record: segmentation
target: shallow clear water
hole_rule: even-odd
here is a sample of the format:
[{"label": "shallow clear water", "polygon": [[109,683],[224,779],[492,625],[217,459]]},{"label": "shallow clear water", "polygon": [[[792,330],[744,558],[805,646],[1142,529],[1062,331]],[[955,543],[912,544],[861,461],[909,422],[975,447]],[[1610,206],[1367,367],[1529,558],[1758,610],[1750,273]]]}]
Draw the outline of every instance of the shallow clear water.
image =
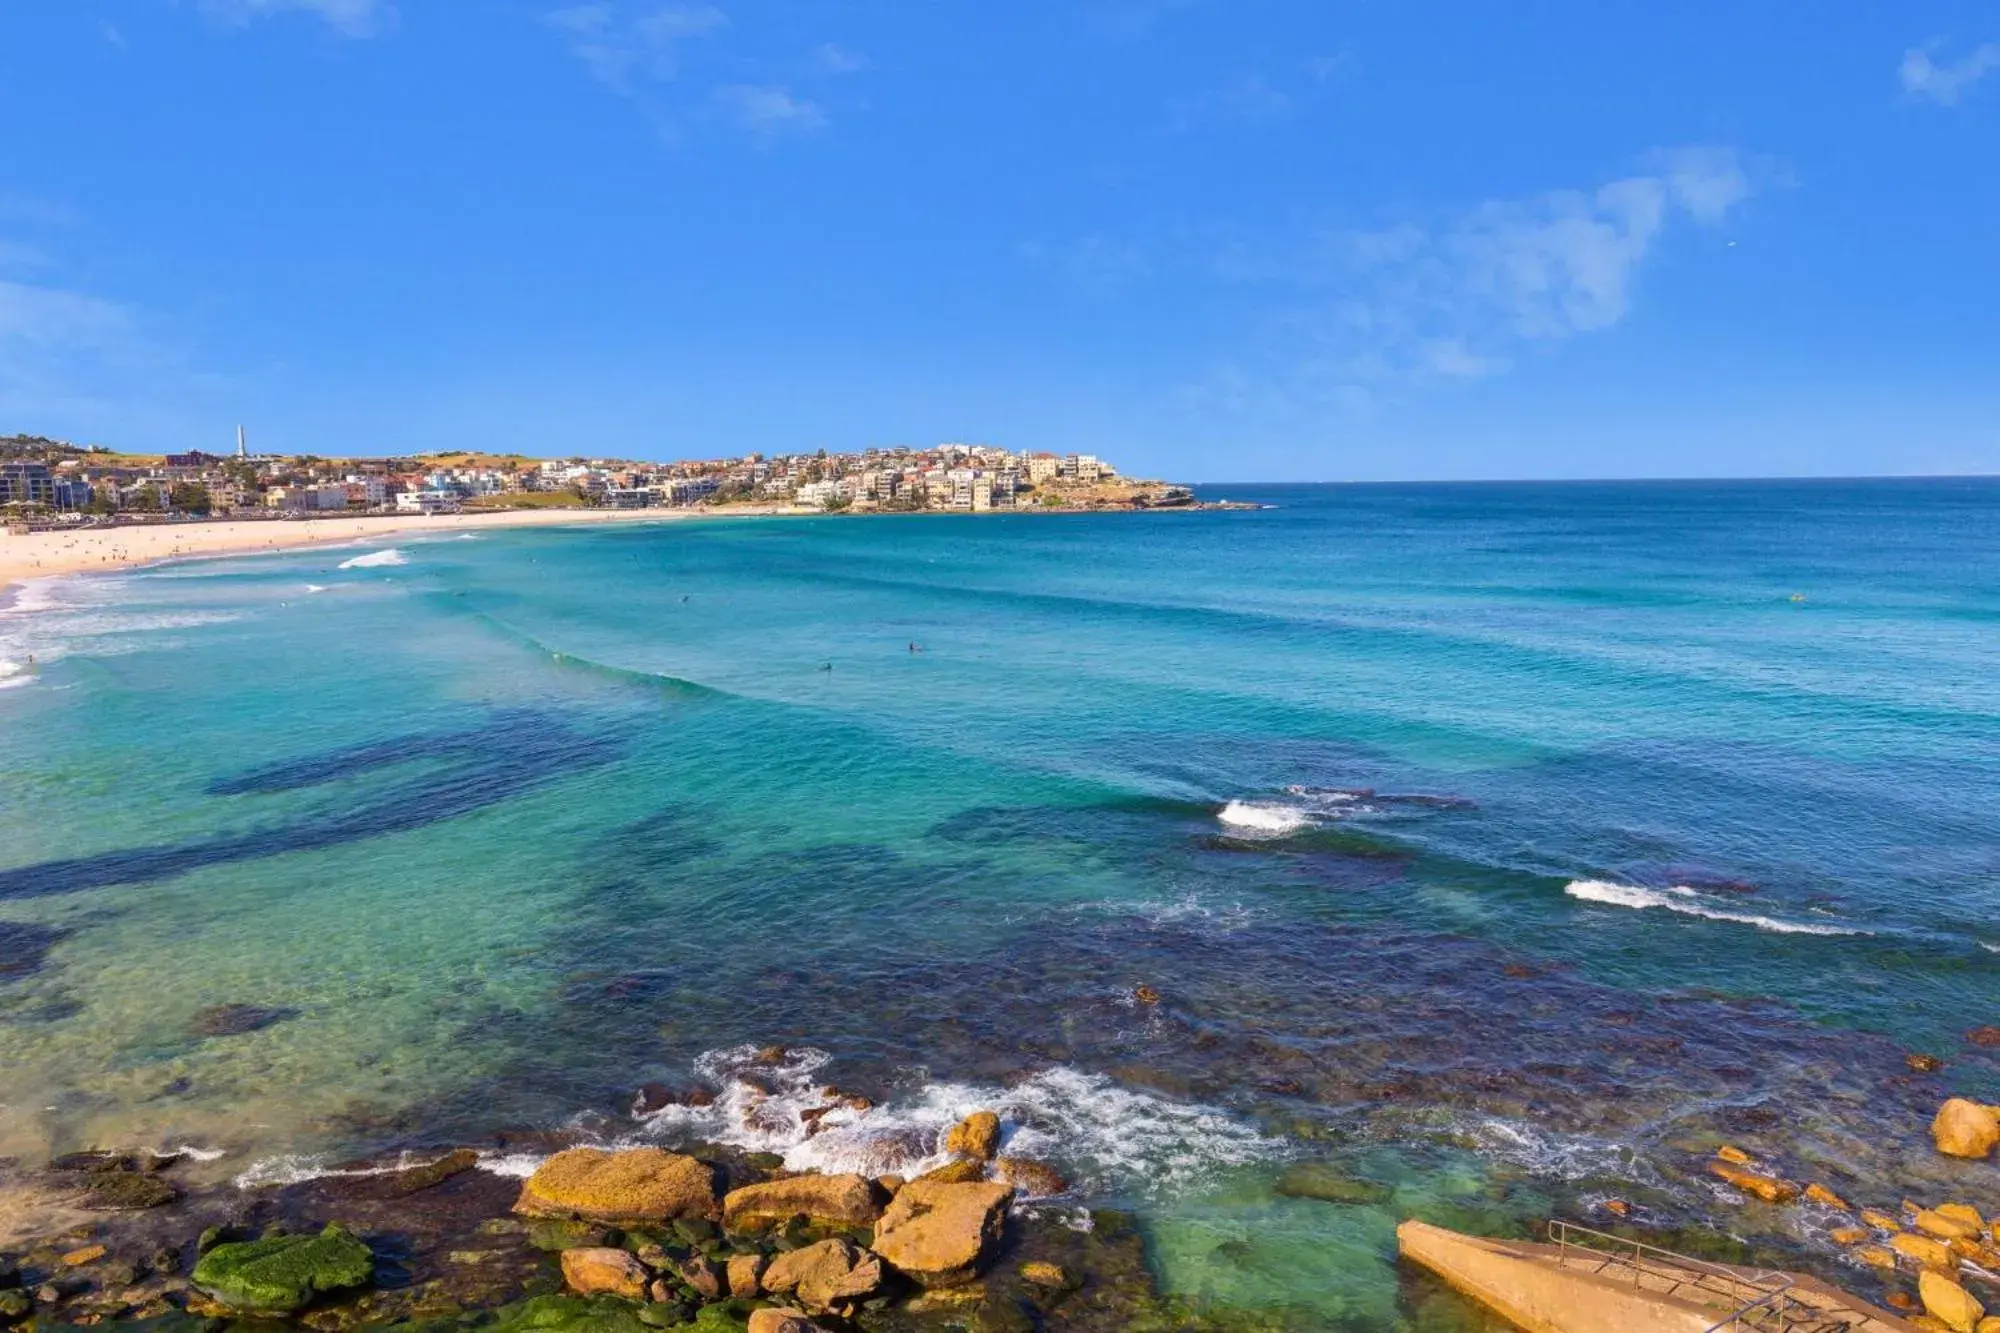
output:
[{"label": "shallow clear water", "polygon": [[[731,1134],[833,1164],[883,1152],[978,1103],[1012,1106],[1018,1146],[1059,1162],[1087,1200],[1136,1208],[1168,1285],[1225,1303],[1298,1306],[1321,1320],[1422,1320],[1385,1260],[1401,1215],[1497,1229],[1620,1195],[1663,1224],[1723,1213],[1736,1232],[1825,1256],[1813,1217],[1747,1210],[1701,1182],[1700,1154],[1725,1136],[1875,1201],[1930,1187],[1922,1121],[1945,1088],[1996,1089],[1993,1061],[1960,1034],[2000,1014],[2000,638],[2000,483],[1916,482],[1233,488],[1273,509],[1190,514],[706,521],[399,541],[396,557],[346,565],[362,548],[205,562],[29,586],[0,615],[0,660],[39,664],[0,679],[0,1155],[139,1141],[218,1146],[229,1171],[565,1125],[607,1137]],[[642,1125],[627,1110],[641,1081],[730,1083],[729,1048],[777,1041],[805,1053],[797,1094],[830,1080],[882,1102],[873,1130],[825,1139],[676,1113]],[[1271,1192],[1284,1165],[1321,1157],[1395,1190],[1379,1205],[1335,1205]],[[203,1010],[258,1006],[248,1030],[202,1035]],[[1941,1079],[1909,1075],[1906,1048],[1948,1056]]]}]

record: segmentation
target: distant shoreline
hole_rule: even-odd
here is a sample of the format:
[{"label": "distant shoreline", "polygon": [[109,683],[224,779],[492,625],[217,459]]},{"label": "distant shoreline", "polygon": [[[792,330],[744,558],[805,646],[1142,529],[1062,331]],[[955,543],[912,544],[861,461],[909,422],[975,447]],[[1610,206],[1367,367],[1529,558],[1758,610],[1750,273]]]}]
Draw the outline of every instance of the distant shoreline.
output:
[{"label": "distant shoreline", "polygon": [[[726,507],[619,509],[585,508],[496,510],[436,515],[370,515],[296,519],[214,520],[93,527],[0,535],[0,608],[11,600],[10,591],[23,580],[122,570],[176,559],[251,555],[410,534],[614,522],[658,522],[755,517],[875,517],[901,514],[905,511],[846,511],[836,514],[776,505],[734,505]],[[977,517],[1014,514],[1174,513],[1233,505],[1159,507],[1155,508],[998,509],[971,515]],[[914,514],[960,515],[971,511],[910,511]]]}]

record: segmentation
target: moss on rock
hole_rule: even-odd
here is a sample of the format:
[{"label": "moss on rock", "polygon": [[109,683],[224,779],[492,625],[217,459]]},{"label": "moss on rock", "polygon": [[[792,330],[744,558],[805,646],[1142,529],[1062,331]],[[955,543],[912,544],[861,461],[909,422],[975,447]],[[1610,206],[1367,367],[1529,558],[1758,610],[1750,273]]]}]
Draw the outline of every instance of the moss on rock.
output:
[{"label": "moss on rock", "polygon": [[1275,1190],[1280,1196],[1311,1199],[1342,1205],[1374,1206],[1386,1203],[1394,1194],[1393,1189],[1379,1183],[1349,1176],[1324,1163],[1301,1163],[1288,1168],[1276,1181]]},{"label": "moss on rock", "polygon": [[192,1277],[195,1285],[220,1302],[241,1310],[279,1313],[297,1310],[310,1302],[317,1294],[365,1285],[373,1278],[373,1255],[365,1244],[334,1222],[316,1236],[275,1236],[260,1240],[216,1245],[199,1259]]},{"label": "moss on rock", "polygon": [[652,1333],[652,1327],[639,1319],[641,1305],[610,1296],[583,1297],[549,1293],[475,1315],[438,1318],[394,1327],[402,1333],[548,1333]]}]

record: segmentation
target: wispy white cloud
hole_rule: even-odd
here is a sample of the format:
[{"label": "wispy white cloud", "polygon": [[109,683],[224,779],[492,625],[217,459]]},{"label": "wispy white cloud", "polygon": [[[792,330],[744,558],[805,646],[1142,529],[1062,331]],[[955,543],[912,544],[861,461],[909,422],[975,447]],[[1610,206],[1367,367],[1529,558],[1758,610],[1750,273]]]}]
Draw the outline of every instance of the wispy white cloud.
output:
[{"label": "wispy white cloud", "polygon": [[[111,407],[116,397],[132,390],[135,375],[152,356],[135,311],[127,305],[43,280],[30,281],[12,274],[0,277],[0,410],[19,427],[86,419]],[[0,239],[0,267],[10,270],[49,268],[47,256],[34,246]]]},{"label": "wispy white cloud", "polygon": [[1752,178],[1731,150],[1701,147],[1654,153],[1647,171],[1585,190],[1564,190],[1523,199],[1489,201],[1437,227],[1406,224],[1380,231],[1342,233],[1329,238],[1341,292],[1335,304],[1331,340],[1353,346],[1353,372],[1362,379],[1457,379],[1496,373],[1528,348],[1607,329],[1628,317],[1638,276],[1668,229],[1679,221],[1713,228],[1723,222],[1752,192]]},{"label": "wispy white cloud", "polygon": [[667,82],[679,76],[684,45],[692,39],[713,34],[727,25],[727,16],[714,7],[669,5],[629,17],[609,3],[588,3],[555,10],[546,16],[549,24],[564,34],[570,49],[597,79],[621,93],[631,94],[644,84]]},{"label": "wispy white cloud", "polygon": [[1225,280],[1270,288],[1280,294],[1254,335],[1241,340],[1227,363],[1211,369],[1177,395],[1188,407],[1303,422],[1362,416],[1408,392],[1503,375],[1524,357],[1613,328],[1631,316],[1645,271],[1673,231],[1717,228],[1731,219],[1769,173],[1751,167],[1727,148],[1695,147],[1653,152],[1640,171],[1593,187],[1483,202],[1461,212],[1369,230],[1338,230],[1275,249],[1239,245],[1225,250],[1214,268]]},{"label": "wispy white cloud", "polygon": [[202,10],[214,20],[233,26],[241,26],[262,18],[283,13],[299,13],[317,18],[342,36],[359,38],[373,35],[394,23],[395,8],[388,0],[200,0]]},{"label": "wispy white cloud", "polygon": [[1934,41],[1926,45],[1906,51],[1899,68],[1899,79],[1906,93],[1924,97],[1943,105],[1955,105],[1966,91],[1995,69],[2000,69],[2000,43],[1983,43],[1957,62],[1939,62],[1933,55],[1943,43]]},{"label": "wispy white cloud", "polygon": [[872,68],[872,64],[865,56],[832,43],[824,43],[813,54],[813,69],[816,73],[828,75],[840,75],[864,72]]},{"label": "wispy white cloud", "polygon": [[787,131],[809,131],[824,127],[828,120],[818,103],[794,95],[784,87],[740,84],[724,86],[716,90],[717,101],[744,127],[760,135],[772,135]]},{"label": "wispy white cloud", "polygon": [[[602,0],[550,11],[545,17],[596,79],[639,106],[663,136],[676,138],[691,120],[723,121],[766,141],[782,133],[817,130],[829,122],[824,106],[778,83],[742,79],[744,70],[758,68],[754,62],[734,61],[736,80],[720,83],[684,73],[684,66],[704,63],[712,70],[723,55],[713,51],[697,62],[698,44],[715,37],[730,25],[722,10],[702,4],[671,4],[639,10]],[[863,57],[827,43],[814,50],[809,67],[814,74],[852,74],[868,67]]]},{"label": "wispy white cloud", "polygon": [[131,310],[122,305],[79,292],[0,279],[0,345],[42,348],[75,348],[103,351],[128,341],[136,327]]}]

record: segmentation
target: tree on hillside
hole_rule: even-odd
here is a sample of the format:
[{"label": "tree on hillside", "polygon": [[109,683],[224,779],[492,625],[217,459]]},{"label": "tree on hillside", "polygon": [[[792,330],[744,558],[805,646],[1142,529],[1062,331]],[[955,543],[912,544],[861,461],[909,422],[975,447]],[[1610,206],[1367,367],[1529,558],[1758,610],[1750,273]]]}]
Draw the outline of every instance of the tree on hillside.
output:
[{"label": "tree on hillside", "polygon": [[212,505],[210,494],[204,485],[197,483],[180,483],[173,486],[169,495],[169,504],[172,509],[184,512],[206,515],[211,511]]}]

